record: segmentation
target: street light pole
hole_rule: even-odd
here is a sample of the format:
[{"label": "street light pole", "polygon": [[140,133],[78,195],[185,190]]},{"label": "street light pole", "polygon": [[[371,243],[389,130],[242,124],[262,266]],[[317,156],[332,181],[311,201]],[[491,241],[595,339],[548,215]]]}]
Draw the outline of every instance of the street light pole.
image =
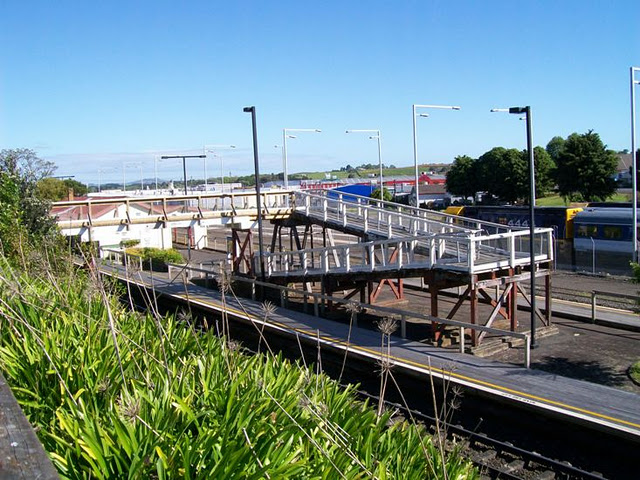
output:
[{"label": "street light pole", "polygon": [[304,132],[321,133],[321,129],[297,129],[283,128],[283,145],[282,149],[283,159],[283,168],[284,184],[284,188],[287,189],[288,187],[288,171],[287,148],[287,138],[298,138],[294,135],[292,135],[288,132]]},{"label": "street light pole", "polygon": [[234,149],[237,147],[234,145],[205,145],[203,148],[203,152],[205,155],[204,163],[205,175],[205,190],[207,190],[207,186],[206,159],[206,154],[211,153],[219,158],[221,162],[221,177],[222,191],[224,194],[224,167],[222,154],[216,154],[216,150],[229,149]]},{"label": "street light pole", "polygon": [[161,156],[161,160],[168,159],[174,159],[178,158],[182,159],[183,167],[184,188],[184,192],[185,196],[188,195],[187,182],[186,163],[186,159],[191,158],[205,158],[207,155],[169,155],[165,156]]},{"label": "street light pole", "polygon": [[532,138],[532,129],[531,106],[513,107],[506,109],[492,109],[491,112],[507,112],[511,114],[525,114],[526,122],[527,144],[529,163],[530,190],[529,207],[529,229],[530,237],[529,241],[530,255],[530,267],[531,277],[530,282],[531,296],[531,348],[537,347],[536,338],[536,281],[535,244],[534,238],[535,230],[535,204],[536,200],[535,191],[535,162]]},{"label": "street light pole", "polygon": [[640,82],[635,79],[635,72],[640,71],[640,67],[630,67],[631,118],[631,144],[632,166],[632,239],[633,243],[632,252],[632,262],[638,262],[637,229],[637,169],[636,146],[635,93],[635,86],[639,84]]},{"label": "street light pole", "polygon": [[377,139],[378,143],[378,152],[379,168],[380,190],[380,200],[384,200],[384,187],[382,169],[381,143],[381,134],[380,130],[372,129],[349,129],[344,133],[376,133],[368,138],[373,139]]},{"label": "street light pole", "polygon": [[244,107],[242,112],[251,113],[252,119],[253,150],[254,156],[254,166],[256,186],[257,216],[258,222],[259,244],[259,260],[261,279],[264,283],[265,279],[266,281],[263,254],[263,240],[262,217],[260,183],[259,163],[257,134],[256,117],[255,105],[250,107]]},{"label": "street light pole", "polygon": [[438,109],[442,109],[461,110],[460,106],[431,105],[430,105],[413,104],[412,108],[413,126],[414,163],[415,171],[415,196],[416,208],[419,208],[419,181],[418,158],[417,133],[417,127],[416,123],[417,117],[428,117],[430,114],[418,114],[416,109],[423,109],[427,108]]}]

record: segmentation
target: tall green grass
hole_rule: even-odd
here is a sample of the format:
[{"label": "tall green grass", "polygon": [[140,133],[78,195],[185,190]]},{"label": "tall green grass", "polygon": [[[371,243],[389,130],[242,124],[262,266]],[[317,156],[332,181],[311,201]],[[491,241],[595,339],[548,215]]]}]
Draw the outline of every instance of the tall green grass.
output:
[{"label": "tall green grass", "polygon": [[392,419],[390,412],[379,414],[369,405],[356,400],[352,388],[341,388],[331,380],[271,354],[246,355],[235,345],[208,332],[196,332],[193,327],[172,317],[156,318],[127,311],[110,295],[98,277],[81,272],[61,274],[54,280],[18,272],[0,258],[0,368],[63,478],[145,478],[296,479],[477,478],[477,472],[456,454],[444,458],[423,427]]}]

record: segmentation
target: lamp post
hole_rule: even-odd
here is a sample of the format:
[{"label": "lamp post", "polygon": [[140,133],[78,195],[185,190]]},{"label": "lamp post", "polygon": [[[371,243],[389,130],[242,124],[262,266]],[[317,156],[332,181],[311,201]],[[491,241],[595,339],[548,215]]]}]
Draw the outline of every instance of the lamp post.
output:
[{"label": "lamp post", "polygon": [[298,138],[294,135],[291,135],[290,132],[304,132],[321,133],[321,129],[295,129],[283,128],[283,145],[282,149],[283,157],[283,165],[284,185],[284,189],[288,188],[288,171],[287,148],[287,138]]},{"label": "lamp post", "polygon": [[416,208],[419,208],[419,182],[418,159],[417,132],[417,127],[416,123],[417,117],[427,117],[430,115],[425,113],[420,114],[416,111],[419,109],[437,109],[460,110],[460,106],[430,105],[413,104],[412,108],[413,130],[414,161],[415,173],[415,196]]},{"label": "lamp post", "polygon": [[101,191],[101,174],[110,171],[112,171],[112,168],[101,168],[103,169],[98,169],[98,193],[102,192]]},{"label": "lamp post", "polygon": [[[205,155],[204,164],[205,186],[205,192],[208,186],[207,179],[206,154],[211,153],[216,156],[216,151],[224,149],[234,149],[237,147],[234,145],[205,145],[203,148],[203,152]],[[224,167],[222,154],[217,154],[220,159],[221,165],[221,177],[222,191],[224,194]]]},{"label": "lamp post", "polygon": [[531,348],[537,347],[535,335],[536,330],[535,326],[536,310],[536,281],[535,244],[534,240],[535,228],[535,204],[536,200],[535,193],[535,167],[534,154],[532,140],[532,130],[531,107],[526,105],[525,107],[511,107],[507,109],[492,109],[491,112],[507,112],[511,114],[525,115],[526,121],[527,145],[529,161],[530,193],[529,204],[529,231],[530,235],[529,244],[530,251],[531,293]]},{"label": "lamp post", "polygon": [[633,262],[638,262],[637,229],[637,169],[636,146],[635,110],[635,86],[640,84],[640,81],[635,79],[635,73],[640,71],[640,67],[630,67],[630,82],[631,104],[631,143],[632,165],[632,236],[633,245],[632,250],[632,258]]},{"label": "lamp post", "polygon": [[182,159],[183,167],[184,188],[184,192],[185,196],[188,195],[187,182],[186,163],[186,159],[191,158],[205,158],[207,155],[164,155],[166,156],[161,156],[161,160],[168,159],[173,159],[178,158]]},{"label": "lamp post", "polygon": [[377,139],[378,147],[379,172],[380,184],[380,200],[384,200],[384,187],[382,170],[381,149],[381,134],[380,130],[370,129],[349,129],[344,133],[375,133],[375,135],[370,136],[369,139]]},{"label": "lamp post", "polygon": [[257,136],[256,115],[255,106],[248,107],[244,107],[242,112],[251,113],[252,119],[253,152],[254,154],[254,167],[256,186],[257,216],[258,222],[259,244],[259,262],[261,278],[262,282],[266,281],[263,254],[263,240],[262,217],[261,205],[260,182],[258,146]]},{"label": "lamp post", "polygon": [[127,192],[126,191],[126,167],[129,166],[139,166],[141,170],[141,178],[142,176],[142,170],[141,163],[137,162],[132,162],[128,163],[124,160],[122,164],[123,170],[123,191]]}]

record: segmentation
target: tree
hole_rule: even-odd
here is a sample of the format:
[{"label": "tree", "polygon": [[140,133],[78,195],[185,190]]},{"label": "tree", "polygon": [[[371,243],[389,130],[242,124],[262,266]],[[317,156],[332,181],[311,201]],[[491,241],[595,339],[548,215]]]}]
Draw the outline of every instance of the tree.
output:
[{"label": "tree", "polygon": [[40,197],[45,200],[52,202],[60,201],[68,196],[68,188],[62,180],[51,177],[40,180],[37,184],[37,189]]},{"label": "tree", "polygon": [[[0,151],[0,174],[1,178],[0,187],[4,190],[0,194],[0,209],[6,208],[15,209],[19,224],[27,230],[34,238],[43,237],[55,232],[55,222],[49,215],[50,203],[39,196],[37,187],[37,183],[44,178],[51,176],[55,168],[54,164],[39,158],[34,151],[27,149],[8,149]],[[18,195],[17,204],[15,204],[15,191]]]},{"label": "tree", "polygon": [[[388,189],[383,187],[383,195],[382,200],[388,202],[392,201],[393,197],[391,193]],[[380,188],[378,187],[371,192],[370,198],[375,199],[380,199]]]},{"label": "tree", "polygon": [[[534,159],[536,188],[536,198],[548,195],[553,189],[555,185],[556,163],[551,155],[543,148],[537,145],[534,149]],[[523,154],[528,163],[528,151],[524,149]]]},{"label": "tree", "polygon": [[88,192],[88,186],[74,179],[68,178],[63,181],[68,190],[73,189],[74,196],[85,196]]},{"label": "tree", "polygon": [[590,130],[584,134],[573,133],[567,139],[563,149],[558,157],[556,179],[560,195],[566,199],[588,201],[602,201],[614,194],[616,189],[614,177],[618,162],[616,154],[612,150],[607,150],[597,133]]},{"label": "tree", "polygon": [[561,152],[563,151],[566,141],[565,139],[559,136],[554,136],[548,143],[546,147],[547,152],[556,163]]},{"label": "tree", "polygon": [[476,176],[476,160],[466,155],[455,157],[454,163],[446,174],[446,181],[447,191],[454,195],[458,195],[465,198],[472,197],[475,204],[475,196],[478,189],[478,184]]},{"label": "tree", "polygon": [[476,173],[478,191],[486,191],[489,195],[498,197],[506,202],[513,202],[528,196],[528,163],[520,151],[516,149],[506,149],[502,147],[496,147],[481,156],[478,160]]}]

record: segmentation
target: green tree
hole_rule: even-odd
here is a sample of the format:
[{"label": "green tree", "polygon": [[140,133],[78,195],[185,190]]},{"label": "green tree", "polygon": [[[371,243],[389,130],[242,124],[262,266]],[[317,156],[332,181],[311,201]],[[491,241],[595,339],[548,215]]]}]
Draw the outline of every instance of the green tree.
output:
[{"label": "green tree", "polygon": [[66,198],[68,194],[68,188],[62,180],[55,178],[50,177],[40,180],[37,184],[38,195],[43,199],[52,202],[60,201]]},{"label": "green tree", "polygon": [[[551,155],[543,148],[537,145],[534,149],[534,159],[536,186],[536,197],[540,197],[548,195],[553,189],[555,185],[556,163]],[[523,154],[528,164],[528,154],[527,150],[523,150]],[[528,171],[527,173],[527,180],[528,178]]]},{"label": "green tree", "polygon": [[613,177],[616,171],[618,161],[615,152],[606,149],[598,134],[590,130],[584,134],[573,133],[567,139],[563,149],[559,155],[557,162],[557,170],[556,177],[559,194],[566,199],[588,201],[602,201],[612,196],[615,192],[616,187]]},{"label": "green tree", "polygon": [[472,197],[475,203],[475,195],[478,190],[478,182],[476,176],[477,169],[476,160],[466,155],[455,157],[454,163],[446,174],[446,181],[447,191],[454,195],[458,195],[465,198]]},{"label": "green tree", "polygon": [[73,189],[74,196],[85,196],[88,192],[88,186],[74,179],[68,178],[63,181],[67,189]]},{"label": "green tree", "polygon": [[514,202],[528,196],[528,163],[520,150],[514,149],[506,149],[502,147],[496,147],[481,156],[478,160],[476,173],[478,184],[478,191],[484,191],[507,202]]},{"label": "green tree", "polygon": [[548,143],[546,147],[547,152],[556,163],[562,151],[563,151],[566,140],[559,136],[554,136]]},{"label": "green tree", "polygon": [[[382,200],[388,202],[392,201],[393,197],[391,193],[388,189],[383,187],[383,194]],[[370,198],[375,199],[380,199],[380,188],[377,188],[372,191]]]},{"label": "green tree", "polygon": [[13,209],[15,197],[13,189],[17,189],[18,196],[17,215],[20,224],[35,238],[41,238],[55,232],[55,222],[49,215],[50,203],[39,196],[37,187],[37,183],[44,178],[51,176],[55,168],[54,164],[39,158],[34,151],[27,149],[9,149],[0,151],[0,174],[3,178],[0,187],[4,190],[0,196],[7,205]]}]

